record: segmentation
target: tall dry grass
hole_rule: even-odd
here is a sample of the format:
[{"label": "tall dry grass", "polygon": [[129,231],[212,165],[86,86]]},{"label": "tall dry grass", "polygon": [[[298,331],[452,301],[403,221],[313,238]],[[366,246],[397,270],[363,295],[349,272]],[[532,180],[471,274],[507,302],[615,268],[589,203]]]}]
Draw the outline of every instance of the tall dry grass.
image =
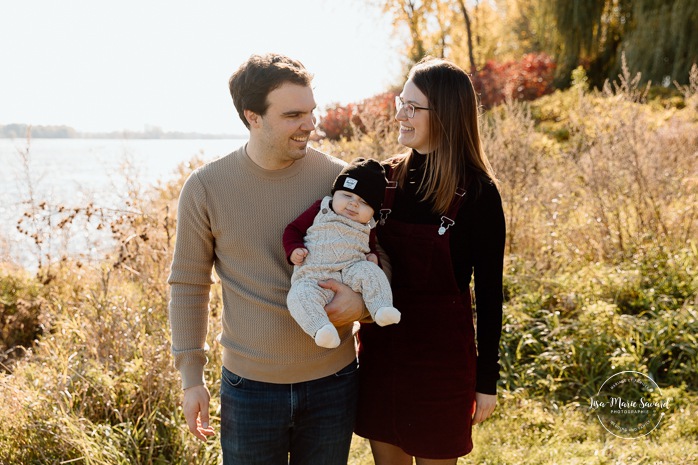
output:
[{"label": "tall dry grass", "polygon": [[[586,463],[582,457],[595,450],[596,463],[631,460],[635,463],[657,463],[658,452],[673,450],[677,456],[663,463],[688,463],[698,456],[695,444],[698,431],[692,417],[698,397],[698,316],[698,252],[695,239],[698,184],[698,69],[682,92],[681,105],[668,107],[648,99],[627,70],[619,81],[600,92],[586,90],[580,74],[573,89],[539,99],[530,105],[509,102],[482,116],[484,145],[499,178],[508,228],[505,279],[505,320],[502,348],[502,405],[491,422],[476,431],[476,439],[497,444],[497,453],[484,449],[461,463]],[[23,223],[28,239],[45,241],[77,224],[108,233],[114,250],[101,260],[68,256],[37,243],[38,272],[34,275],[7,266],[0,273],[2,372],[0,380],[0,463],[84,463],[88,464],[219,463],[218,443],[198,443],[188,432],[181,416],[179,379],[171,365],[166,278],[173,248],[176,200],[183,181],[198,162],[193,162],[171,183],[146,189],[133,182],[124,208],[113,211],[97,205],[65,206],[30,198],[32,210]],[[658,434],[663,443],[636,443],[625,454],[585,410],[585,400],[612,373],[628,368],[650,374],[676,400],[665,430]],[[383,159],[403,150],[396,142],[396,126],[362,117],[368,130],[355,139],[334,144],[321,142],[319,147],[346,159],[362,156]],[[217,426],[220,350],[215,340],[221,307],[220,289],[214,285],[207,372],[212,394],[213,426]],[[365,440],[354,440],[351,464],[371,463]],[[523,432],[511,439],[511,429]]]},{"label": "tall dry grass", "polygon": [[[216,447],[190,441],[184,429],[179,405],[181,394],[178,376],[172,366],[167,310],[168,292],[166,281],[173,248],[177,198],[182,182],[200,161],[180,166],[179,179],[173,183],[151,188],[146,192],[132,179],[128,180],[129,191],[123,208],[116,210],[91,205],[74,207],[54,205],[42,200],[27,218],[37,221],[24,226],[37,249],[38,271],[34,277],[18,271],[0,274],[3,314],[24,315],[23,323],[12,325],[16,320],[0,322],[15,335],[24,334],[28,351],[8,350],[2,366],[5,372],[0,378],[0,396],[7,400],[0,409],[0,463],[169,463],[216,462]],[[73,223],[92,226],[96,230],[106,232],[114,245],[112,252],[98,261],[85,256],[75,258],[65,255],[54,258],[42,244],[51,242],[50,225],[67,231]],[[214,315],[220,307],[220,299],[214,298],[211,303]],[[212,366],[220,363],[214,355]],[[26,310],[28,301],[34,306]]]},{"label": "tall dry grass", "polygon": [[[508,222],[507,249],[509,253],[529,259],[543,266],[559,266],[567,263],[623,261],[654,249],[669,251],[688,247],[695,236],[698,217],[698,132],[696,128],[695,95],[687,97],[687,106],[680,110],[659,108],[644,101],[644,94],[626,70],[619,85],[607,85],[603,92],[588,92],[580,85],[567,92],[544,97],[533,103],[534,108],[511,101],[487,114],[484,135],[486,149],[502,181],[502,191]],[[557,127],[553,135],[563,135],[562,144],[548,133],[533,129],[555,120]],[[538,121],[531,114],[536,113]]]}]

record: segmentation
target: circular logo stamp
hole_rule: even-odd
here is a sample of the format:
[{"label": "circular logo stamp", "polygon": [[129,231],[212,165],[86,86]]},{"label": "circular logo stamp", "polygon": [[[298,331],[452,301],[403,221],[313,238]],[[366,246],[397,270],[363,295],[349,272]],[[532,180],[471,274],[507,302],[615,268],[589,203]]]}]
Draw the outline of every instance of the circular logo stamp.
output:
[{"label": "circular logo stamp", "polygon": [[633,439],[648,435],[658,427],[669,406],[669,399],[664,398],[658,385],[648,376],[635,371],[623,371],[613,375],[604,382],[596,395],[590,399],[590,408],[596,415],[603,427],[610,433],[620,438]]}]

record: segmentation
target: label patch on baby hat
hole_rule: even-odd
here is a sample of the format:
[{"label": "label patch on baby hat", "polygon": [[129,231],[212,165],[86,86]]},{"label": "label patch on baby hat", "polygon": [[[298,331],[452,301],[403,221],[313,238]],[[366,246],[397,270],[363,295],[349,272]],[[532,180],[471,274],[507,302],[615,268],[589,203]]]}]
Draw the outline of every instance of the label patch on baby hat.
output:
[{"label": "label patch on baby hat", "polygon": [[344,181],[343,187],[348,188],[352,190],[355,188],[358,182],[356,179],[349,177],[347,177]]}]

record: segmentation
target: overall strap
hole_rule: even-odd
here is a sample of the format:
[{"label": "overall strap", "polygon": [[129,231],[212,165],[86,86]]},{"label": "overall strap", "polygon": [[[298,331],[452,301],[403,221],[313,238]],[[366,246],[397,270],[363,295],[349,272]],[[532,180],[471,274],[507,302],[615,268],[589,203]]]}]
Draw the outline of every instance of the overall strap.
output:
[{"label": "overall strap", "polygon": [[444,235],[449,228],[455,224],[455,218],[462,203],[465,197],[467,191],[459,186],[455,193],[447,214],[441,217],[441,224],[438,230],[438,235]]},{"label": "overall strap", "polygon": [[395,193],[398,185],[397,181],[393,181],[392,178],[395,170],[391,167],[386,167],[387,175],[387,180],[388,180],[384,195],[383,203],[379,212],[379,225],[384,225],[388,216],[391,212],[394,201]]},{"label": "overall strap", "polygon": [[398,185],[397,181],[389,180],[386,187],[385,192],[384,198],[382,206],[380,210],[380,215],[379,224],[384,225],[386,220],[388,216],[391,212],[396,190]]},{"label": "overall strap", "polygon": [[[441,217],[441,224],[438,230],[439,235],[445,234],[448,229],[455,224],[455,218],[465,198],[467,191],[459,186],[456,190],[447,214]],[[383,203],[380,210],[379,225],[384,225],[388,216],[392,211],[395,194],[398,185],[397,181],[392,180],[394,170],[390,169],[388,176],[388,182],[385,191]]]}]

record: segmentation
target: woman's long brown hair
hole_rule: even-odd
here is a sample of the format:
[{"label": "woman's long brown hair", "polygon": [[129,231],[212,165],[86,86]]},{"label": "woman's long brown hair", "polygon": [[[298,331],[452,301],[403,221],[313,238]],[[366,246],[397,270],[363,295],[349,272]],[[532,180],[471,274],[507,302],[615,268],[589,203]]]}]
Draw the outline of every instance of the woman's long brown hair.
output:
[{"label": "woman's long brown hair", "polygon": [[[469,195],[478,195],[483,182],[495,181],[494,173],[486,156],[483,152],[478,122],[478,100],[469,76],[459,67],[448,61],[426,57],[412,68],[408,77],[427,98],[429,107],[433,109],[429,114],[429,128],[430,146],[437,148],[432,152],[425,155],[425,171],[418,190],[423,199],[433,203],[433,212],[444,215],[448,210],[457,187],[465,187]],[[415,155],[411,153],[405,156],[393,159],[395,174],[393,178],[401,186],[405,185],[410,158]]]}]

